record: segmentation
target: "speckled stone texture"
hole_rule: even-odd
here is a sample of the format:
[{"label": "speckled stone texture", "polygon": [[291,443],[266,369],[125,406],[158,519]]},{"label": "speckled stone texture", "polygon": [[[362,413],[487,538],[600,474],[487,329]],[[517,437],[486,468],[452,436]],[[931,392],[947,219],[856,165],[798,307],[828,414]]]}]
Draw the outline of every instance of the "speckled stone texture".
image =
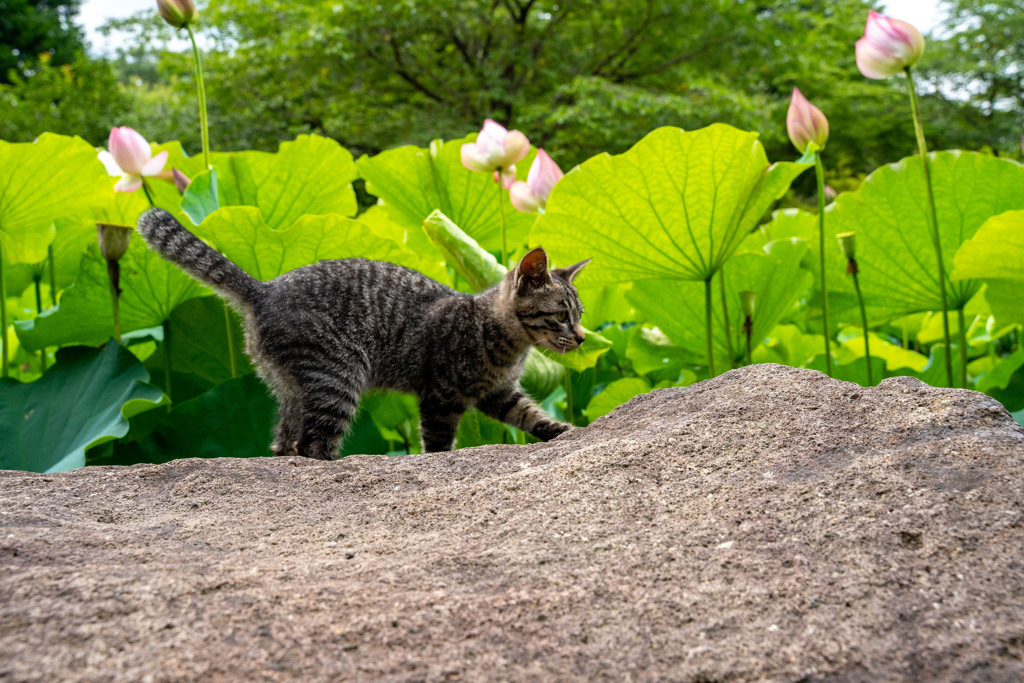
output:
[{"label": "speckled stone texture", "polygon": [[487,447],[404,458],[357,456],[329,464],[287,457],[250,460],[182,460],[159,466],[92,468],[56,475],[0,472],[0,680],[364,680],[983,681],[1024,679],[1024,433],[997,402],[977,392],[931,388],[912,379],[891,379],[869,390],[810,371],[761,364],[698,384],[640,396],[594,424],[546,444]]}]

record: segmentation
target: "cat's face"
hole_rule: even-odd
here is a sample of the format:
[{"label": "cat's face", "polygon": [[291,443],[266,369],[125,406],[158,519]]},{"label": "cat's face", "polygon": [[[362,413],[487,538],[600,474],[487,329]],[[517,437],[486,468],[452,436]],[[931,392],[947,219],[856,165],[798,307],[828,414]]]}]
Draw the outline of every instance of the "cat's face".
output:
[{"label": "cat's face", "polygon": [[532,344],[561,353],[575,350],[583,343],[585,336],[580,324],[583,308],[571,279],[590,261],[588,260],[567,268],[548,270],[547,256],[543,249],[538,248],[528,253],[510,275],[514,284],[514,306],[515,314]]}]

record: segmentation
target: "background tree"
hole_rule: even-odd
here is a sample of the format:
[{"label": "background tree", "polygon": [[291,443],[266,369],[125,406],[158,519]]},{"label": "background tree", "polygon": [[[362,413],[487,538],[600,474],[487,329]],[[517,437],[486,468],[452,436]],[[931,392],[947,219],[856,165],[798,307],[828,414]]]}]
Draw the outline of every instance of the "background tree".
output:
[{"label": "background tree", "polygon": [[80,0],[0,0],[0,83],[10,83],[12,75],[23,75],[42,53],[49,53],[52,65],[70,64],[84,50],[81,29],[72,22],[79,11]]}]

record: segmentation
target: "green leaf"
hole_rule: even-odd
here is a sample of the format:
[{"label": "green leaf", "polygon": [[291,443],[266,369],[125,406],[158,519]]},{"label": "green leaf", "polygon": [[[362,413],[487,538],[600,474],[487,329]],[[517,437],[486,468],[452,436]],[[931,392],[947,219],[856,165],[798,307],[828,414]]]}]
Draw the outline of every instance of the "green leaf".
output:
[{"label": "green leaf", "polygon": [[520,386],[537,401],[541,401],[548,396],[559,386],[565,373],[565,368],[560,364],[542,355],[539,349],[531,348],[526,359],[523,373],[520,379]]},{"label": "green leaf", "polygon": [[354,216],[358,208],[351,182],[357,177],[357,170],[351,154],[334,140],[316,135],[301,135],[296,140],[282,143],[277,153],[250,151],[213,156],[211,163],[218,171],[219,206],[251,206],[259,208],[264,222],[274,230],[287,228],[304,216],[334,214]]},{"label": "green leaf", "polygon": [[975,234],[960,247],[954,258],[954,270],[951,277],[954,281],[977,279],[987,284],[985,297],[998,321],[1004,324],[1014,322],[1024,324],[1024,240],[1024,209],[994,215],[984,222]]},{"label": "green leaf", "polygon": [[[869,333],[868,339],[872,359],[881,359],[888,370],[893,371],[903,368],[908,368],[916,372],[922,372],[928,363],[928,357],[924,355],[890,342],[878,334]],[[834,352],[837,364],[843,365],[858,361],[863,361],[865,354],[863,330],[857,329],[856,336],[841,334],[839,340],[841,344]]]},{"label": "green leaf", "polygon": [[[284,273],[321,260],[360,257],[397,263],[423,271],[431,266],[429,261],[421,259],[398,243],[378,235],[358,221],[335,214],[303,217],[285,229],[273,230],[264,223],[258,209],[251,207],[222,207],[208,217],[201,225],[194,229],[196,235],[207,240],[217,249],[248,273],[261,280],[269,280]],[[428,276],[437,274],[426,272]]]},{"label": "green leaf", "polygon": [[584,411],[588,419],[592,421],[610,412],[615,408],[636,396],[651,391],[652,387],[645,379],[633,377],[624,377],[609,384],[606,388],[591,399]]},{"label": "green leaf", "polygon": [[666,127],[653,131],[625,153],[617,156],[597,155],[563,178],[553,190],[545,213],[538,220],[531,235],[532,242],[544,244],[555,260],[571,263],[590,256],[595,259],[587,268],[588,285],[645,280],[703,280],[713,275],[755,226],[765,210],[809,164],[784,163],[770,167],[756,133],[743,132],[721,123],[691,132]]},{"label": "green leaf", "polygon": [[635,372],[641,375],[655,374],[659,376],[667,374],[677,374],[683,367],[694,363],[696,359],[694,355],[674,344],[659,328],[638,327],[634,333],[628,337],[624,357],[629,360]]},{"label": "green leaf", "polygon": [[[199,378],[210,388],[225,381],[232,380],[225,311],[229,312],[232,327],[236,358],[239,376],[253,371],[243,348],[243,333],[236,314],[228,308],[223,300],[215,296],[204,296],[190,299],[175,307],[169,319],[172,351],[171,363],[174,372],[191,374]],[[150,364],[150,368],[155,374],[164,368],[163,355]]]},{"label": "green leaf", "polygon": [[[501,249],[501,210],[505,213],[508,246],[510,250],[525,243],[526,236],[535,219],[534,215],[517,212],[508,201],[508,193],[492,180],[491,174],[470,171],[461,164],[461,144],[475,141],[475,134],[462,139],[447,141],[435,140],[429,149],[407,146],[383,152],[373,157],[362,156],[357,162],[359,174],[366,180],[368,191],[382,199],[393,211],[392,218],[416,227],[435,210],[441,211],[486,250],[497,251]],[[536,150],[531,150],[531,154],[517,164],[517,177],[525,179]]]},{"label": "green leaf", "polygon": [[113,192],[113,179],[109,178],[93,147],[80,138],[44,133],[33,143],[8,143],[0,140],[0,252],[7,263],[38,263],[47,257],[47,246],[55,234],[53,223],[61,218],[87,215],[99,208]]},{"label": "green leaf", "polygon": [[[841,194],[827,209],[825,245],[829,295],[847,303],[847,310],[834,309],[841,318],[859,325],[852,279],[845,274],[846,260],[834,235],[844,232],[855,232],[860,283],[870,320],[881,320],[917,312],[941,310],[936,256],[928,223],[928,211],[922,164],[917,156],[880,168],[867,177],[858,191]],[[981,154],[955,151],[930,154],[930,166],[946,275],[952,272],[957,251],[990,217],[1015,209],[1024,209],[1024,166],[1018,163]],[[947,283],[948,305],[951,311],[966,305],[982,286],[977,279],[961,279]],[[814,270],[818,272],[817,259],[812,260]]]},{"label": "green leaf", "polygon": [[[95,346],[114,334],[109,280],[106,262],[99,253],[98,244],[89,244],[75,283],[64,292],[58,306],[33,319],[16,323],[18,337],[28,349],[37,350],[44,347],[77,343]],[[150,250],[141,239],[133,235],[127,252],[120,262],[122,295],[119,302],[122,332],[158,326],[168,319],[175,307],[191,298],[208,294],[209,290],[192,279],[177,267]]]},{"label": "green leaf", "polygon": [[176,404],[167,416],[152,433],[140,441],[115,446],[115,461],[119,464],[144,462],[159,463],[186,457],[214,458],[221,457],[259,457],[271,455],[270,446],[274,421],[274,403],[267,390],[255,376],[250,374],[225,382],[193,399]]},{"label": "green leaf", "polygon": [[1024,345],[1022,345],[1011,355],[999,359],[989,372],[978,378],[976,386],[977,390],[989,394],[994,393],[995,390],[1005,390],[1013,377],[1021,367],[1024,367]]},{"label": "green leaf", "polygon": [[581,372],[595,366],[602,355],[612,348],[612,342],[599,333],[583,328],[586,336],[586,340],[581,347],[576,350],[562,354],[546,349],[538,349],[546,358],[577,372]]},{"label": "green leaf", "polygon": [[141,364],[129,351],[112,342],[103,349],[71,347],[57,351],[57,363],[40,379],[27,385],[11,380],[0,380],[0,441],[5,445],[0,451],[0,468],[45,472],[64,471],[85,466],[85,452],[91,447],[128,434],[130,417],[165,403],[165,398],[160,390],[147,384],[150,377]]},{"label": "green leaf", "polygon": [[213,168],[200,174],[191,180],[181,201],[181,208],[188,216],[195,225],[202,223],[205,218],[220,208],[218,193],[217,170]]},{"label": "green leaf", "polygon": [[[733,359],[728,358],[719,275],[712,281],[712,320],[715,357],[726,365],[744,356],[746,345],[739,291],[754,291],[756,298],[751,341],[756,347],[783,317],[793,304],[811,285],[811,274],[799,267],[808,247],[801,240],[780,240],[771,243],[761,252],[739,252],[724,267],[726,299],[728,305]],[[635,283],[626,297],[649,321],[656,325],[679,346],[701,357],[706,355],[705,291],[703,282],[681,282],[677,280],[643,280]]]}]

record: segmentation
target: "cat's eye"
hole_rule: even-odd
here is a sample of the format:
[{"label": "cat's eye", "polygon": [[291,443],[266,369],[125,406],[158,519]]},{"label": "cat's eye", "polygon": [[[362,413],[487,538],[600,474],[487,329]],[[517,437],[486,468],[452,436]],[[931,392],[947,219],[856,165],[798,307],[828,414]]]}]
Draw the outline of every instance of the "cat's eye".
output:
[{"label": "cat's eye", "polygon": [[558,322],[563,322],[567,320],[568,315],[566,311],[560,311],[555,314],[555,317]]}]

